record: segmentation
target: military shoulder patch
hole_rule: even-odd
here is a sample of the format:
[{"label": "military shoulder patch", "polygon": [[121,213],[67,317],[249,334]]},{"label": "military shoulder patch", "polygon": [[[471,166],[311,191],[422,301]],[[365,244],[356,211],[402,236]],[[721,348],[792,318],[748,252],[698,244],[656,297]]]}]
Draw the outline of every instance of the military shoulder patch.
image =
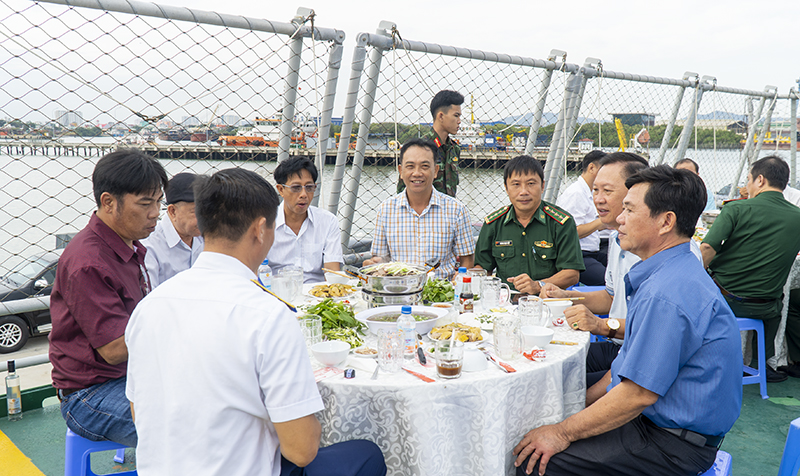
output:
[{"label": "military shoulder patch", "polygon": [[543,207],[544,213],[551,217],[557,222],[562,225],[566,223],[571,216],[549,205]]},{"label": "military shoulder patch", "polygon": [[511,205],[507,206],[497,210],[486,216],[485,220],[485,224],[489,224],[495,221],[506,214],[511,207]]}]

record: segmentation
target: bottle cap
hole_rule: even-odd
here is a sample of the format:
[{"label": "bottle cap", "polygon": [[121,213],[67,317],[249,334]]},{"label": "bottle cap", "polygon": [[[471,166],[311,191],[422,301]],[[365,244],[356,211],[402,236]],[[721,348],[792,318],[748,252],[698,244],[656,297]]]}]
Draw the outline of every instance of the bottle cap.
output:
[{"label": "bottle cap", "polygon": [[466,273],[467,270],[466,267],[459,267],[458,272],[461,273]]},{"label": "bottle cap", "polygon": [[410,305],[403,305],[401,309],[401,313],[406,314],[411,314],[412,310]]},{"label": "bottle cap", "polygon": [[268,259],[264,259],[262,263],[262,265],[268,265],[269,260]]},{"label": "bottle cap", "polygon": [[9,373],[11,373],[15,372],[15,362],[14,360],[11,360],[7,361],[7,368]]}]

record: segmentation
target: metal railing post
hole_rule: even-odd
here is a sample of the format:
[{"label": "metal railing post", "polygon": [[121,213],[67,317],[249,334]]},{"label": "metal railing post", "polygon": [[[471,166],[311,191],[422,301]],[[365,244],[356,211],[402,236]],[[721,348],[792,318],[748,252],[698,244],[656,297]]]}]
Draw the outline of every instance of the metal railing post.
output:
[{"label": "metal railing post", "polygon": [[[797,123],[798,89],[792,88],[790,91],[790,158],[790,170],[791,168],[790,184],[793,188],[796,186],[797,149]],[[800,80],[798,80],[798,85],[800,88]]]},{"label": "metal railing post", "polygon": [[[754,149],[748,159],[748,164],[751,165],[757,160],[763,145],[766,134],[766,130],[770,128],[772,114],[777,103],[777,87],[772,86],[768,86],[768,88],[775,88],[775,95],[772,99],[765,115],[763,124],[759,133],[758,139]],[[777,144],[777,136],[776,138],[776,146]]]},{"label": "metal railing post", "polygon": [[[384,51],[381,47],[373,46],[370,56],[370,63],[367,69],[366,81],[364,87],[364,93],[363,104],[359,120],[359,129],[350,177],[346,188],[343,207],[343,217],[341,229],[343,245],[348,246],[351,235],[354,213],[359,191],[360,181],[371,122],[377,84]],[[388,22],[381,22],[376,33],[385,36],[392,36],[387,33],[394,25]]]},{"label": "metal railing post", "polygon": [[699,80],[695,84],[695,92],[692,104],[685,123],[682,132],[678,145],[676,149],[675,160],[679,160],[683,158],[688,148],[690,139],[692,135],[697,114],[705,88],[705,84]]},{"label": "metal railing post", "polygon": [[555,124],[552,138],[544,169],[545,190],[543,198],[546,201],[552,201],[552,185],[551,185],[553,170],[558,168],[557,163],[559,158],[557,154],[566,126],[568,112],[567,112],[573,93],[577,88],[575,81],[580,81],[580,71],[573,71],[565,82],[564,95],[556,124]]},{"label": "metal railing post", "polygon": [[587,58],[579,73],[579,82],[578,91],[572,96],[567,112],[566,132],[559,144],[557,155],[559,159],[557,162],[558,167],[552,169],[551,188],[551,196],[550,200],[554,202],[558,195],[563,177],[562,170],[565,170],[568,164],[568,160],[569,148],[572,142],[579,115],[580,110],[588,79],[595,76],[597,71],[592,65],[597,65],[598,69],[602,67],[601,60],[594,58]]},{"label": "metal railing post", "polygon": [[748,129],[745,146],[742,151],[739,164],[731,183],[728,198],[734,198],[737,190],[740,177],[753,147],[753,141],[758,121],[759,121],[767,98],[763,95],[760,99],[756,112],[752,113],[752,98],[748,98],[748,103],[749,107],[748,114]]},{"label": "metal railing post", "polygon": [[[655,161],[651,162],[651,166],[659,165],[664,162],[665,157],[674,127],[685,92],[686,86],[679,86],[675,101],[664,133],[659,151]],[[697,73],[686,71],[683,76],[683,80],[688,80],[691,78],[700,78]]]},{"label": "metal railing post", "polygon": [[[282,110],[282,119],[280,127],[280,135],[277,160],[280,163],[288,158],[291,145],[292,132],[294,128],[295,105],[297,94],[297,88],[299,77],[299,72],[302,50],[303,38],[299,35],[289,43],[291,53],[287,63],[288,70],[285,78],[284,95],[284,104]],[[297,16],[292,19],[292,23],[299,29],[302,25],[305,17],[314,12],[300,6],[297,10]]]},{"label": "metal railing post", "polygon": [[[536,143],[547,96],[548,91],[554,70],[548,68],[544,73],[538,92],[538,99],[536,103],[525,149],[525,155],[532,156]],[[548,61],[553,61],[560,56],[562,57],[562,65],[566,60],[566,52],[557,49],[553,49],[548,57]]]},{"label": "metal railing post", "polygon": [[[357,39],[357,43],[354,51],[347,94],[345,100],[345,105],[337,152],[336,162],[329,196],[328,211],[338,216],[340,197],[343,179],[349,153],[350,137],[355,117],[355,108],[357,103],[361,77],[363,73],[366,54],[367,34],[360,34]],[[343,241],[343,245],[348,245],[349,241]]]},{"label": "metal railing post", "polygon": [[318,206],[321,190],[323,171],[327,156],[328,144],[330,133],[331,120],[342,57],[343,48],[342,44],[345,35],[342,33],[340,41],[334,43],[329,53],[328,66],[328,72],[323,100],[321,115],[318,126],[316,162],[317,168],[319,172],[317,180],[318,188],[312,200],[312,205]]}]

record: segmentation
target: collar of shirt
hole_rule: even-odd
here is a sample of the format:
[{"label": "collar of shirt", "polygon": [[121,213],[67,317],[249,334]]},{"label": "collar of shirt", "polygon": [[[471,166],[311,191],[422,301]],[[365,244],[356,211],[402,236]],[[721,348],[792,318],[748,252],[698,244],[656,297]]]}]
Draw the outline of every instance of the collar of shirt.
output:
[{"label": "collar of shirt", "polygon": [[[290,235],[295,236],[294,232],[286,225],[284,204],[282,202],[278,208],[275,223],[275,228],[276,232],[280,229],[285,228],[286,232],[292,234]],[[314,224],[314,214],[313,210],[315,207],[309,205],[307,212],[307,216],[303,223],[299,232],[296,236],[299,237],[304,233],[307,227]]]},{"label": "collar of shirt", "polygon": [[208,251],[203,251],[192,268],[204,268],[216,272],[224,270],[249,280],[256,278],[254,272],[238,259],[232,256],[220,253]]},{"label": "collar of shirt", "polygon": [[672,258],[682,253],[691,253],[690,243],[686,242],[659,252],[652,256],[633,265],[628,273],[625,277],[626,295],[632,299],[636,291],[645,280]]},{"label": "collar of shirt", "polygon": [[142,249],[141,255],[127,246],[120,236],[97,216],[95,211],[92,215],[89,222],[89,228],[105,242],[119,257],[122,261],[127,262],[135,256],[141,256],[137,262],[143,264],[143,257],[146,252],[146,248],[137,240],[133,240],[133,245],[136,250]]},{"label": "collar of shirt", "polygon": [[182,244],[184,248],[189,249],[192,248],[183,241],[174,226],[169,216],[167,216],[162,219],[162,227],[166,243],[170,248],[174,248]]},{"label": "collar of shirt", "polygon": [[422,212],[418,214],[411,206],[408,200],[407,191],[400,192],[402,196],[399,205],[406,208],[415,215],[419,216],[423,216],[433,207],[443,207],[445,203],[445,199],[443,194],[435,189],[432,189],[432,194],[428,204]]},{"label": "collar of shirt", "polygon": [[762,200],[780,202],[787,201],[784,196],[783,192],[778,191],[768,190],[769,191],[764,191],[755,196],[750,200]]},{"label": "collar of shirt", "polygon": [[[539,206],[532,216],[532,219],[525,228],[531,224],[534,219],[538,221],[543,224],[546,224],[545,215],[543,210],[544,202],[545,201],[541,201]],[[516,215],[514,206],[512,205],[507,213],[503,223],[505,225],[513,221],[515,223],[521,226],[521,223],[516,219]]]}]

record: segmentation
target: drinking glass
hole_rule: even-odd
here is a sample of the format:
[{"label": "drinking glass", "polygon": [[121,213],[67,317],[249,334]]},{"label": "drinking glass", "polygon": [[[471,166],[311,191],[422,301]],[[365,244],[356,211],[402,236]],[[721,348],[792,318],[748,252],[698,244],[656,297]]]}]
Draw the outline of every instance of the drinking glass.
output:
[{"label": "drinking glass", "polygon": [[539,297],[530,295],[528,296],[523,296],[519,298],[517,312],[519,316],[521,326],[531,325],[536,326],[545,326],[547,323],[546,319],[543,319],[543,302]]},{"label": "drinking glass", "polygon": [[510,295],[510,288],[497,277],[489,276],[482,278],[481,291],[480,293],[481,297],[480,301],[483,310],[488,312],[491,308],[502,307],[509,303]]},{"label": "drinking glass", "polygon": [[291,303],[300,298],[302,290],[303,278],[303,271],[301,267],[297,266],[289,265],[276,270],[272,278],[272,291],[281,298]]},{"label": "drinking glass", "polygon": [[471,291],[475,297],[479,297],[481,292],[482,281],[487,275],[487,271],[482,268],[470,268],[466,274],[472,278]]},{"label": "drinking glass", "polygon": [[378,332],[378,364],[381,370],[391,373],[395,373],[400,371],[402,367],[404,359],[404,344],[402,334],[396,330],[387,330],[383,329]]},{"label": "drinking glass", "polygon": [[322,341],[322,320],[321,316],[313,314],[307,314],[298,319],[298,322],[300,326],[308,348],[317,343]]},{"label": "drinking glass", "polygon": [[464,347],[463,342],[456,340],[448,340],[437,341],[435,349],[435,355],[437,370],[437,374],[439,378],[448,379],[452,379],[460,377],[463,365],[463,361]]},{"label": "drinking glass", "polygon": [[495,350],[500,358],[506,360],[513,360],[522,352],[522,336],[520,330],[520,323],[518,317],[510,313],[506,315],[496,317],[493,324],[493,335]]}]

